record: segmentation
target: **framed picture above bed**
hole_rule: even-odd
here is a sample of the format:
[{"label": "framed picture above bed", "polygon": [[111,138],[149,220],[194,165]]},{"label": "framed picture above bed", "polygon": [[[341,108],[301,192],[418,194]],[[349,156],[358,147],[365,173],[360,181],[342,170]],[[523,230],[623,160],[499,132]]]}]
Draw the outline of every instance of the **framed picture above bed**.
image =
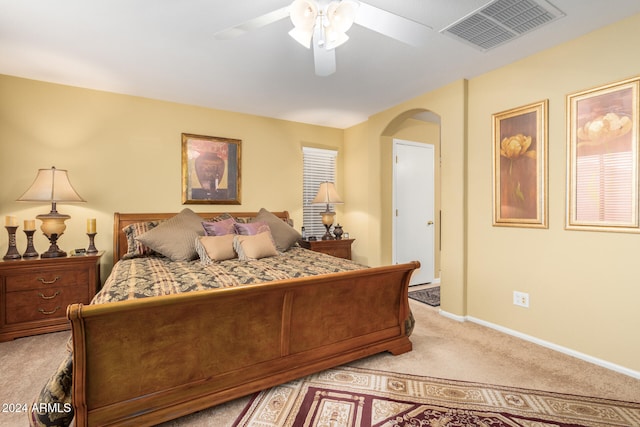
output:
[{"label": "framed picture above bed", "polygon": [[240,204],[241,174],[241,140],[182,133],[182,204]]}]

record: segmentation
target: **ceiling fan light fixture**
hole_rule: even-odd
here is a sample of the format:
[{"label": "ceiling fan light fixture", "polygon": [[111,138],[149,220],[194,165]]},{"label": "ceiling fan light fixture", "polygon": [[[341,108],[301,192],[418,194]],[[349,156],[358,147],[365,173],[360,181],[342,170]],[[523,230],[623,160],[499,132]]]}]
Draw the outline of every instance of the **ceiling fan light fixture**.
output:
[{"label": "ceiling fan light fixture", "polygon": [[312,31],[316,23],[316,19],[318,15],[318,8],[316,2],[313,0],[295,0],[290,7],[290,18],[294,26],[295,27],[304,30]]},{"label": "ceiling fan light fixture", "polygon": [[340,46],[350,39],[345,33],[336,31],[330,27],[325,30],[325,49],[329,50],[334,49]]},{"label": "ceiling fan light fixture", "polygon": [[304,30],[296,27],[289,31],[289,35],[295,40],[303,46],[308,49],[310,49],[313,36],[313,30]]},{"label": "ceiling fan light fixture", "polygon": [[354,22],[359,4],[352,0],[344,0],[342,1],[332,1],[327,7],[326,12],[326,16],[330,26],[334,28],[336,32],[345,33],[350,29]]}]

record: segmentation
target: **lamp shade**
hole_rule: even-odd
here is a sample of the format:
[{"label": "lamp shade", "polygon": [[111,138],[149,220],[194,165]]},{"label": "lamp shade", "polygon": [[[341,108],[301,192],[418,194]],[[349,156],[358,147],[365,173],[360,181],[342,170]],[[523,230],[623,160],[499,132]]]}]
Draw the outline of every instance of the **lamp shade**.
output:
[{"label": "lamp shade", "polygon": [[311,204],[342,204],[343,202],[338,193],[333,182],[322,182],[319,187],[318,193],[313,200]]},{"label": "lamp shade", "polygon": [[341,1],[332,1],[327,8],[326,15],[331,26],[336,32],[344,33],[349,30],[354,23],[358,6],[356,2],[348,0]]},{"label": "lamp shade", "polygon": [[295,0],[290,7],[290,18],[295,27],[289,32],[289,35],[306,48],[310,48],[311,42],[313,35],[313,30],[317,19],[318,11],[316,3],[310,0]]},{"label": "lamp shade", "polygon": [[58,247],[57,243],[58,239],[64,232],[66,228],[65,221],[71,217],[68,215],[58,213],[56,206],[58,202],[70,203],[77,202],[86,202],[75,190],[71,184],[66,170],[58,169],[53,167],[49,169],[39,169],[36,177],[33,183],[21,197],[16,200],[20,201],[35,202],[46,202],[51,203],[51,211],[47,214],[35,216],[42,221],[41,229],[45,235],[49,238],[51,244],[49,249],[40,256],[43,258],[66,257],[66,253]]},{"label": "lamp shade", "polygon": [[290,7],[290,19],[295,27],[305,30],[310,30],[314,27],[318,13],[317,3],[311,0],[295,0]]},{"label": "lamp shade", "polygon": [[18,201],[41,202],[49,202],[53,203],[62,202],[86,202],[74,189],[69,180],[67,170],[52,168],[48,169],[39,169],[36,178],[32,184],[21,197],[17,199]]}]

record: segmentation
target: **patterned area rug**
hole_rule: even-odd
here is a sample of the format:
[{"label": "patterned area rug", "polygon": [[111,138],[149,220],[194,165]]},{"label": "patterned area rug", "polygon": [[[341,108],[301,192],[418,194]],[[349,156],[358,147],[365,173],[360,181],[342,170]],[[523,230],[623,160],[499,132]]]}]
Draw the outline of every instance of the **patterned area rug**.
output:
[{"label": "patterned area rug", "polygon": [[409,292],[408,296],[412,299],[425,303],[431,306],[436,307],[440,306],[440,286],[428,288]]},{"label": "patterned area rug", "polygon": [[427,426],[432,427],[588,427],[640,426],[640,404],[538,391],[401,374],[347,367],[338,367],[258,393],[232,426],[237,427],[360,427],[364,426],[385,427]]}]

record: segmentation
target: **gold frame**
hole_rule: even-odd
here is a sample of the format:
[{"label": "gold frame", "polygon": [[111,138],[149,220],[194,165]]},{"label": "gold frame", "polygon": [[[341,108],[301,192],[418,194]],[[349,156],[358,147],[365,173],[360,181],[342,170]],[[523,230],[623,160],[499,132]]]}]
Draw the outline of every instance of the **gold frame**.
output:
[{"label": "gold frame", "polygon": [[241,192],[241,140],[190,134],[182,133],[182,204],[241,204],[240,198]]},{"label": "gold frame", "polygon": [[[573,230],[607,231],[640,233],[640,222],[638,212],[638,150],[639,139],[638,126],[640,78],[636,77],[567,95],[567,184],[566,229]],[[599,180],[597,186],[578,186],[579,158],[585,157],[583,164],[590,160],[604,166],[605,157],[627,151],[631,152],[631,173],[627,185],[621,185],[621,181],[616,181],[612,188],[618,190],[629,187],[630,209],[622,215],[616,209],[609,212],[603,207],[597,210],[598,219],[594,217],[597,211],[584,200],[594,200],[594,191],[599,205],[607,184],[606,176]],[[616,215],[620,215],[617,219],[613,219]]]},{"label": "gold frame", "polygon": [[493,226],[540,228],[548,228],[547,152],[548,148],[547,136],[548,132],[548,100],[544,100],[491,115],[493,122]]}]

